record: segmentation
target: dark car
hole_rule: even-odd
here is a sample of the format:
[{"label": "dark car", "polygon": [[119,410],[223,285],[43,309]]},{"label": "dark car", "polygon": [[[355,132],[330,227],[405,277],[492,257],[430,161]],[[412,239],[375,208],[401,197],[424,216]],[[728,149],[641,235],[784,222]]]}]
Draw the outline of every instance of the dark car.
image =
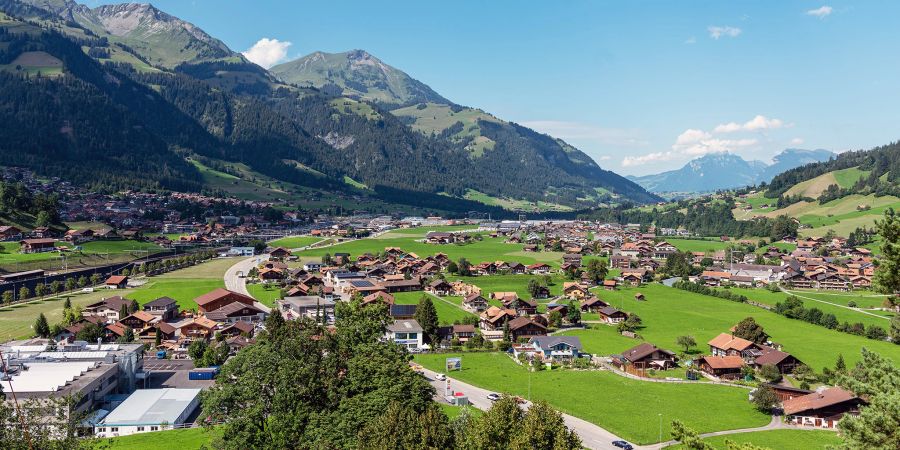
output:
[{"label": "dark car", "polygon": [[612,445],[616,447],[622,448],[624,450],[633,450],[633,446],[627,442],[622,440],[612,441]]}]

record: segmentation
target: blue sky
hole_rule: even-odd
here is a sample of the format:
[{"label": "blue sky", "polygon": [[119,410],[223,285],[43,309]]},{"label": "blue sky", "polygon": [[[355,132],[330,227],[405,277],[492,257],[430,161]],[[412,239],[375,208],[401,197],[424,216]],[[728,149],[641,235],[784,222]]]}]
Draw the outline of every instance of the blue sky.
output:
[{"label": "blue sky", "polygon": [[293,59],[317,50],[332,52],[361,48],[431,86],[445,97],[565,139],[591,155],[600,165],[623,174],[646,174],[677,168],[696,156],[725,150],[765,162],[785,147],[824,148],[834,151],[867,148],[900,139],[900,61],[898,57],[900,1],[761,1],[751,2],[591,1],[540,2],[524,1],[320,1],[156,0],[157,7],[196,24],[237,51],[245,51],[264,38],[291,43],[272,49],[274,57]]}]

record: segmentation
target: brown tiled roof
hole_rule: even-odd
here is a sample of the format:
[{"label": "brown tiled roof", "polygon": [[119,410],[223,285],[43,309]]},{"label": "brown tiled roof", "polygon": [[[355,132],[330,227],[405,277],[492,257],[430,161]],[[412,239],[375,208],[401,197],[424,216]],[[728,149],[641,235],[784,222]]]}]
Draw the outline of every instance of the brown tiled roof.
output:
[{"label": "brown tiled roof", "polygon": [[786,400],[783,403],[784,413],[788,415],[796,414],[804,411],[820,409],[857,398],[851,392],[838,388],[830,388],[819,392],[815,392],[802,396]]},{"label": "brown tiled roof", "polygon": [[741,338],[726,333],[722,333],[707,343],[709,345],[716,348],[727,350],[735,349],[734,350],[742,351],[756,344],[745,339]]},{"label": "brown tiled roof", "polygon": [[633,362],[642,359],[647,356],[658,350],[666,353],[671,355],[672,353],[666,350],[658,349],[656,346],[649,343],[642,343],[622,353],[622,356],[629,361]]},{"label": "brown tiled roof", "polygon": [[745,364],[742,358],[738,356],[706,356],[702,358],[712,369],[739,369]]},{"label": "brown tiled roof", "polygon": [[245,296],[241,294],[227,290],[223,288],[218,288],[212,291],[195,298],[195,302],[200,306],[202,306],[230,295],[236,296],[242,298],[248,299],[252,305],[255,300],[251,297]]}]

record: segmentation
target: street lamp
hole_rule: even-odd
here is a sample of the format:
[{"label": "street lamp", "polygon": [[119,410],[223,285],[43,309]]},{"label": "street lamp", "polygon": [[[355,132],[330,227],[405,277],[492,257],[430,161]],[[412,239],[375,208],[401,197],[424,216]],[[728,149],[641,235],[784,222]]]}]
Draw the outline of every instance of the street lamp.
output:
[{"label": "street lamp", "polygon": [[658,442],[662,442],[662,414],[660,413],[658,414],[659,418],[659,438]]}]

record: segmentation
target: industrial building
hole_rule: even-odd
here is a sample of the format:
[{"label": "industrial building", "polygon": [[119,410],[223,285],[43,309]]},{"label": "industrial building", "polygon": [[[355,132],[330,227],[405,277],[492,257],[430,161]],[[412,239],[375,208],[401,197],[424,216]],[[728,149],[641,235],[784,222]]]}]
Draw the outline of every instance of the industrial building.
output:
[{"label": "industrial building", "polygon": [[156,389],[137,390],[101,420],[94,428],[95,435],[102,438],[124,436],[139,433],[157,431],[169,428],[177,428],[183,425],[198,407],[201,389],[187,389],[165,388]]}]

